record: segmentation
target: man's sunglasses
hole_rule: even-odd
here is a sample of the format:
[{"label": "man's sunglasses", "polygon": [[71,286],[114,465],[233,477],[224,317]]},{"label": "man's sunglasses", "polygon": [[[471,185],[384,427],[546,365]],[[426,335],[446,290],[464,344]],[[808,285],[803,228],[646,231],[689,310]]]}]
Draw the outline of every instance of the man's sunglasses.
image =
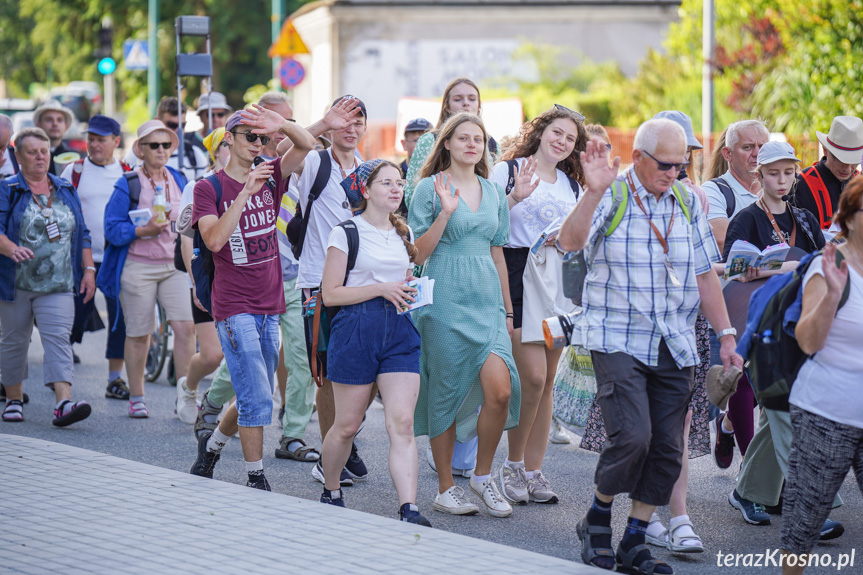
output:
[{"label": "man's sunglasses", "polygon": [[662,162],[657,159],[649,153],[642,149],[641,151],[657,163],[657,167],[659,171],[668,171],[674,168],[679,172],[689,166],[689,162],[675,163]]},{"label": "man's sunglasses", "polygon": [[[178,129],[179,125],[178,123],[171,121],[167,121],[163,123],[170,129],[174,131]],[[183,124],[185,127],[185,122]]]},{"label": "man's sunglasses", "polygon": [[267,146],[271,139],[271,137],[250,132],[234,132],[230,132],[235,135],[244,135],[248,143],[253,143],[260,139],[262,146]]},{"label": "man's sunglasses", "polygon": [[167,151],[172,146],[172,142],[149,142],[145,143],[142,143],[142,145],[147,146],[152,150],[157,150],[160,146]]},{"label": "man's sunglasses", "polygon": [[586,119],[584,115],[580,113],[562,105],[558,104],[554,104],[554,109],[557,110],[569,113],[575,116],[577,120],[582,122]]}]

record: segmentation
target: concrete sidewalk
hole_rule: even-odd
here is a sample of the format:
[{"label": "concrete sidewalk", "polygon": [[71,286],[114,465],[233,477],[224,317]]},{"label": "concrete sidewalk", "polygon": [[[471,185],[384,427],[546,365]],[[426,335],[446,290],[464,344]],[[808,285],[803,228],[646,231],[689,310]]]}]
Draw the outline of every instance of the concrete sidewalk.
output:
[{"label": "concrete sidewalk", "polygon": [[199,477],[44,440],[0,434],[0,485],[4,486],[0,508],[0,572],[38,574],[161,574],[330,573],[337,574],[408,573],[504,573],[584,574],[602,572],[576,563],[447,532],[401,523],[393,519]]}]

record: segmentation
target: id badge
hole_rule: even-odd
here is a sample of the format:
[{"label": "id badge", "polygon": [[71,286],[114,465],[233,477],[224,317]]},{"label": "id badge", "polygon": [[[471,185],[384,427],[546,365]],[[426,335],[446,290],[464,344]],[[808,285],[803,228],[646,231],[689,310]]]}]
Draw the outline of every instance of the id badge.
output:
[{"label": "id badge", "polygon": [[668,256],[666,255],[664,263],[668,273],[671,283],[676,287],[681,287],[682,285],[678,276]]},{"label": "id badge", "polygon": [[61,235],[59,227],[56,221],[52,221],[47,224],[45,229],[48,237],[49,242],[55,242],[61,239]]}]

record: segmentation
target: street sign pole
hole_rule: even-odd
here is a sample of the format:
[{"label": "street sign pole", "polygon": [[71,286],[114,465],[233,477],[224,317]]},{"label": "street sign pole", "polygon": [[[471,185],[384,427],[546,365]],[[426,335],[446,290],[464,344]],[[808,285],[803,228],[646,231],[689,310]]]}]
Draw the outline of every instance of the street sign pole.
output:
[{"label": "street sign pole", "polygon": [[713,0],[704,0],[703,9],[703,41],[702,52],[703,58],[702,81],[702,133],[705,158],[712,148],[711,136],[713,129],[713,106],[714,94],[712,60],[714,56],[714,5]]},{"label": "street sign pole", "polygon": [[158,15],[158,0],[149,0],[148,5],[148,50],[149,54],[148,75],[148,102],[149,116],[155,119],[159,100],[158,71],[158,54],[157,37]]},{"label": "street sign pole", "polygon": [[[275,43],[279,36],[283,19],[282,10],[282,0],[272,0],[271,27],[272,42]],[[280,70],[282,63],[281,57],[276,56],[272,61],[272,75],[273,79],[278,80],[280,75]],[[281,86],[280,81],[277,85]]]}]

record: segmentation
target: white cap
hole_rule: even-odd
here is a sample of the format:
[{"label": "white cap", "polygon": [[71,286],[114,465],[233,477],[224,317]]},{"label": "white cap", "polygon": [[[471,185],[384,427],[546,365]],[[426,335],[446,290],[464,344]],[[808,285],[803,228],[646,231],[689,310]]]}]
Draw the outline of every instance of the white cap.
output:
[{"label": "white cap", "polygon": [[800,163],[800,159],[796,157],[794,148],[788,142],[771,141],[764,144],[759,151],[757,160],[758,166],[770,164],[780,160],[792,160]]}]

